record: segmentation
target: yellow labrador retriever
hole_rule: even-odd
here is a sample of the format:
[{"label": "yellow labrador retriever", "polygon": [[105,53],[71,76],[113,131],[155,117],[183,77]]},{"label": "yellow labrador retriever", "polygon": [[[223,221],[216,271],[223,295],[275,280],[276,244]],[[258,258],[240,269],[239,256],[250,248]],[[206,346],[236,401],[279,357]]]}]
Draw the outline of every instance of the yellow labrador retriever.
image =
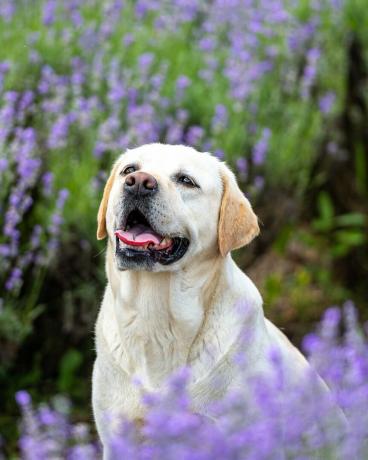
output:
[{"label": "yellow labrador retriever", "polygon": [[[145,389],[158,392],[171,372],[182,366],[191,366],[190,388],[194,411],[206,415],[209,406],[215,399],[241,384],[240,371],[232,359],[244,342],[240,339],[245,330],[248,338],[246,345],[247,366],[245,376],[267,371],[269,365],[267,352],[270,346],[276,347],[282,355],[286,369],[286,375],[293,379],[299,378],[308,364],[300,353],[274,325],[264,318],[261,297],[255,285],[237,266],[231,258],[231,250],[247,245],[259,232],[257,218],[250,204],[239,188],[233,174],[226,165],[207,153],[199,153],[191,147],[151,144],[128,151],[118,158],[107,181],[98,214],[97,239],[107,238],[106,270],[108,281],[96,326],[97,357],[93,373],[93,409],[98,431],[103,443],[107,443],[108,429],[104,418],[106,414],[120,414],[131,419],[144,418],[144,408],[134,379],[138,378]],[[239,311],[239,302],[245,306]]]}]

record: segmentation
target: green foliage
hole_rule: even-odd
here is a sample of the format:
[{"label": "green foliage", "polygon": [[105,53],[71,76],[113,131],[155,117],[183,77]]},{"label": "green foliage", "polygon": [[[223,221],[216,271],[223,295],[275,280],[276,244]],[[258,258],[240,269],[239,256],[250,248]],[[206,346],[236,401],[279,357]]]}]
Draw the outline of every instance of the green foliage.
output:
[{"label": "green foliage", "polygon": [[60,363],[60,369],[57,384],[59,392],[71,395],[75,395],[75,389],[80,388],[78,378],[77,380],[76,374],[80,367],[82,363],[83,359],[82,353],[75,349],[70,349],[65,352]]},{"label": "green foliage", "polygon": [[367,216],[361,213],[357,213],[353,212],[336,216],[332,200],[326,192],[321,192],[318,197],[318,217],[312,223],[312,227],[322,235],[328,242],[330,252],[333,257],[342,257],[346,255],[352,250],[356,248],[363,247],[368,243],[367,237],[368,233],[368,221]]}]

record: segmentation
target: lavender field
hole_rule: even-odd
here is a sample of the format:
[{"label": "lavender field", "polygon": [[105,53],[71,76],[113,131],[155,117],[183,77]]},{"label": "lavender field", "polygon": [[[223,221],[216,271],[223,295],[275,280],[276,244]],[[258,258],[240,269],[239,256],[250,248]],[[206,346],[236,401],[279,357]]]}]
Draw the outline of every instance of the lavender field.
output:
[{"label": "lavender field", "polygon": [[[149,414],[145,435],[154,442],[143,445],[136,441],[130,425],[123,425],[123,435],[111,442],[115,458],[250,459],[367,458],[368,370],[366,328],[368,300],[368,11],[365,0],[136,0],[0,0],[0,282],[0,450],[6,458],[99,458],[90,409],[90,377],[93,358],[93,327],[105,283],[103,245],[95,240],[97,206],[113,159],[124,149],[150,142],[183,143],[214,154],[229,163],[262,222],[261,235],[254,243],[234,255],[239,264],[255,282],[264,298],[265,314],[304,350],[331,388],[331,396],[345,412],[349,429],[328,425],[317,434],[310,429],[312,418],[327,418],[330,401],[311,404],[305,387],[287,398],[280,379],[282,365],[275,356],[275,382],[262,382],[243,391],[255,392],[250,408],[239,394],[222,403],[220,426],[192,417],[185,388],[187,376],[184,370],[172,379],[173,390],[159,400],[148,396]],[[279,418],[284,420],[288,430],[280,434]],[[345,305],[341,323],[339,309],[330,305]]]}]

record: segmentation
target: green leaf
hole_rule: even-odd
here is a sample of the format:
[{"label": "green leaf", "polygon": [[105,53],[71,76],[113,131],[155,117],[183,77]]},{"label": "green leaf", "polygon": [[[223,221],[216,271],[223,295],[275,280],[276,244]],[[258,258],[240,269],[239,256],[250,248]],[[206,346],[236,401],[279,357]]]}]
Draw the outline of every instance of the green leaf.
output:
[{"label": "green leaf", "polygon": [[366,225],[367,219],[365,215],[361,213],[350,213],[341,215],[335,217],[335,221],[337,225],[345,227],[355,226],[362,227]]},{"label": "green leaf", "polygon": [[358,246],[364,244],[366,240],[366,236],[364,232],[351,230],[342,230],[336,233],[336,238],[340,243],[345,245],[349,247]]},{"label": "green leaf", "polygon": [[82,353],[75,349],[69,349],[63,357],[61,361],[58,382],[59,391],[67,393],[71,393],[70,392],[76,380],[76,371],[80,366],[82,362]]},{"label": "green leaf", "polygon": [[329,195],[325,192],[321,192],[318,196],[317,202],[317,206],[319,214],[319,217],[312,222],[312,225],[315,230],[324,232],[332,230],[335,225],[334,213],[334,209],[332,201]]},{"label": "green leaf", "polygon": [[329,195],[325,192],[321,192],[318,197],[318,208],[320,215],[321,218],[325,220],[330,222],[333,220],[334,216],[334,209],[332,201]]}]

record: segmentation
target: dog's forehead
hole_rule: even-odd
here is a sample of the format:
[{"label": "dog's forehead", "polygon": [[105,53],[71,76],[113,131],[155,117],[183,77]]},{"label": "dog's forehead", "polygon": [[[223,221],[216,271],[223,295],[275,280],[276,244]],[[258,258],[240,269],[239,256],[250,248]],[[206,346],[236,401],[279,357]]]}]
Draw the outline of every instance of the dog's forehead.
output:
[{"label": "dog's forehead", "polygon": [[160,144],[151,144],[129,150],[120,157],[121,164],[138,163],[141,168],[150,172],[156,172],[162,175],[172,176],[172,175],[180,172],[195,176],[194,178],[200,179],[209,185],[217,185],[221,182],[220,171],[220,163],[216,157],[204,152],[199,152],[190,147],[180,145],[176,146]]}]

